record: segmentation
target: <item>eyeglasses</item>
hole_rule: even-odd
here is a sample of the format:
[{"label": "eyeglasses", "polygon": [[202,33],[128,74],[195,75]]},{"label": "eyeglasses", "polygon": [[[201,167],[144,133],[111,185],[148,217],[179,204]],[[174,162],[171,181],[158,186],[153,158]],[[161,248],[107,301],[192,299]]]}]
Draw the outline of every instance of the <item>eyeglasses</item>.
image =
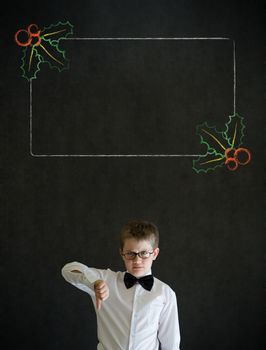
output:
[{"label": "eyeglasses", "polygon": [[121,255],[123,256],[128,260],[133,260],[138,256],[142,259],[146,259],[150,257],[150,255],[152,255],[154,251],[151,252],[147,251],[142,251],[137,253],[132,251],[124,253]]}]

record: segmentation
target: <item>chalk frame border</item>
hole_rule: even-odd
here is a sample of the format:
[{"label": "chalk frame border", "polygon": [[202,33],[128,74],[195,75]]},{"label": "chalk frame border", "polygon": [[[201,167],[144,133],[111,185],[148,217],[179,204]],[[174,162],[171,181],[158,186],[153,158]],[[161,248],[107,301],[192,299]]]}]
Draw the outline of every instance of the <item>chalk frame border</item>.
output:
[{"label": "chalk frame border", "polygon": [[[33,157],[76,157],[101,158],[110,157],[118,158],[129,157],[127,158],[142,157],[146,158],[153,157],[161,158],[168,157],[189,157],[193,158],[203,156],[205,155],[200,154],[37,154],[33,152],[33,107],[32,109],[33,101],[32,91],[33,92],[32,78],[29,83],[29,100],[30,100],[29,114],[30,144],[30,155]],[[236,47],[235,40],[225,37],[112,37],[69,37],[61,39],[63,40],[72,41],[70,40],[83,41],[87,40],[90,41],[110,41],[114,40],[123,41],[127,41],[164,40],[170,41],[193,40],[223,40],[232,41],[233,47],[233,114],[237,113],[236,112]]]}]

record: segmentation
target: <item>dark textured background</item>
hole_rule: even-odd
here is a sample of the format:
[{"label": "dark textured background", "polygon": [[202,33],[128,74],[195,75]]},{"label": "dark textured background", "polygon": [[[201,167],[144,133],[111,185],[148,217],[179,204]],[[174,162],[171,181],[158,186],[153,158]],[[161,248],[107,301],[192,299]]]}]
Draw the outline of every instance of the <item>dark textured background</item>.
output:
[{"label": "dark textured background", "polygon": [[[154,221],[161,231],[160,256],[153,268],[155,275],[169,284],[177,293],[183,350],[259,350],[265,348],[262,323],[265,298],[263,291],[264,213],[265,97],[265,18],[261,2],[151,1],[92,1],[88,0],[9,4],[1,14],[2,32],[0,99],[1,103],[1,216],[1,340],[7,339],[7,349],[21,348],[54,350],[95,349],[97,341],[95,317],[90,299],[83,293],[66,284],[61,275],[61,266],[74,259],[95,267],[124,269],[118,254],[118,233],[123,223],[132,218],[144,218]],[[74,24],[74,37],[228,37],[236,41],[237,84],[236,111],[245,118],[245,144],[252,152],[252,163],[234,172],[229,172],[223,167],[207,174],[197,174],[193,171],[191,158],[39,158],[30,156],[29,141],[29,83],[20,76],[21,49],[14,44],[14,32],[35,22],[41,27],[67,20]],[[66,49],[71,62],[70,70],[61,73],[43,68],[33,83],[34,102],[33,149],[35,153],[178,153],[199,154],[204,152],[195,131],[196,124],[206,121],[222,127],[232,113],[232,53],[230,43],[165,43],[126,43],[90,44],[92,49],[86,49],[87,44],[67,42]]]}]

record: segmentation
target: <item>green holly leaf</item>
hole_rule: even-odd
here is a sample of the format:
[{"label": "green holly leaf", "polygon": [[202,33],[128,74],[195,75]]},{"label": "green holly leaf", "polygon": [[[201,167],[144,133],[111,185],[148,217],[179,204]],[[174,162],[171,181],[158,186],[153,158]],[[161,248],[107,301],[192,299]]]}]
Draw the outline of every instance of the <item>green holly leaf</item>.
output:
[{"label": "green holly leaf", "polygon": [[73,25],[68,22],[69,21],[62,23],[63,22],[59,22],[55,25],[53,25],[53,24],[48,27],[44,27],[44,28],[41,32],[41,38],[52,43],[57,42],[62,39],[66,38],[71,35],[73,34]]},{"label": "green holly leaf", "polygon": [[[54,68],[61,72],[61,71],[69,68],[69,60],[65,56],[65,51],[59,47],[61,40],[66,38],[73,33],[73,26],[68,22],[63,23],[59,21],[57,24],[46,27],[41,31],[38,30],[38,26],[34,24],[30,25],[26,30],[19,30],[15,36],[16,41],[19,46],[26,46],[23,51],[22,63],[21,68],[23,72],[22,76],[28,80],[35,79],[37,74],[40,69],[40,63],[49,63],[50,68]],[[27,32],[28,34],[29,40],[25,45],[21,44],[19,40],[17,40],[17,34],[22,31]],[[35,32],[34,34],[30,31],[33,25]]]},{"label": "green holly leaf", "polygon": [[224,154],[220,154],[215,152],[213,153],[208,153],[202,156],[200,156],[195,160],[193,160],[193,169],[198,173],[202,172],[207,173],[208,171],[212,171],[219,167],[223,166],[225,162],[225,158]]},{"label": "green holly leaf", "polygon": [[229,121],[224,125],[226,125],[226,129],[224,133],[224,136],[226,139],[231,148],[239,148],[242,143],[243,143],[242,140],[244,136],[244,132],[245,126],[243,122],[244,118],[238,115],[239,114],[235,114],[231,116],[229,116]]},{"label": "green holly leaf", "polygon": [[[251,158],[249,150],[244,148],[240,148],[244,134],[244,130],[245,126],[243,122],[243,118],[237,114],[229,116],[229,121],[225,124],[226,128],[223,132],[217,130],[216,127],[210,127],[206,122],[197,126],[197,133],[200,137],[201,144],[205,144],[207,148],[206,154],[198,157],[199,158],[193,161],[193,168],[197,173],[202,172],[207,172],[223,165],[227,165],[228,169],[233,171],[237,169],[239,165],[244,165],[248,164]],[[245,157],[243,161],[243,153]]]},{"label": "green holly leaf", "polygon": [[207,153],[213,154],[213,153],[217,155],[221,153],[224,154],[225,151],[228,147],[227,141],[224,137],[224,133],[219,131],[217,131],[216,127],[212,127],[207,124],[207,121],[202,124],[197,126],[197,132],[196,132],[200,137],[200,143],[206,145],[207,149]]},{"label": "green holly leaf", "polygon": [[37,74],[40,69],[40,65],[42,62],[42,58],[38,53],[36,47],[32,46],[30,48],[26,48],[23,50],[22,63],[21,67],[22,71],[23,72],[22,77],[26,78],[29,82],[32,79],[36,79]]},{"label": "green holly leaf", "polygon": [[55,41],[54,42],[50,42],[42,41],[42,42],[38,47],[38,51],[42,57],[43,61],[43,63],[48,63],[50,67],[50,68],[54,68],[60,71],[64,70],[69,68],[69,60],[65,58],[65,51],[59,49],[59,43]]}]

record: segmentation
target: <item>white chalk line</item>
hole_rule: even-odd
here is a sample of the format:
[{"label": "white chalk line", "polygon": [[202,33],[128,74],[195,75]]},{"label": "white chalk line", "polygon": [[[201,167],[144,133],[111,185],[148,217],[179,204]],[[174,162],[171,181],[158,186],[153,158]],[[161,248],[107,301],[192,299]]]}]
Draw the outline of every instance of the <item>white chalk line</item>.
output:
[{"label": "white chalk line", "polygon": [[116,40],[121,41],[136,41],[155,40],[163,40],[172,41],[177,40],[175,41],[182,40],[231,40],[230,38],[222,37],[182,37],[132,37],[66,37],[68,38],[63,38],[60,40],[80,40],[103,41],[107,40],[116,41]]},{"label": "white chalk line", "polygon": [[[30,80],[30,146],[30,155],[33,157],[61,157],[100,158],[153,158],[169,158],[176,157],[180,158],[185,157],[196,157],[205,156],[202,154],[37,154],[33,152],[33,130],[32,126],[33,120],[32,104],[33,100],[32,95],[32,80]],[[233,92],[234,100],[233,105],[234,115],[236,111],[236,64],[235,45],[235,41],[226,37],[142,37],[77,37],[73,37],[71,38],[62,38],[62,40],[78,40],[101,41],[107,40],[126,41],[134,41],[157,40],[165,40],[169,41],[188,40],[232,40],[233,42]]]}]

